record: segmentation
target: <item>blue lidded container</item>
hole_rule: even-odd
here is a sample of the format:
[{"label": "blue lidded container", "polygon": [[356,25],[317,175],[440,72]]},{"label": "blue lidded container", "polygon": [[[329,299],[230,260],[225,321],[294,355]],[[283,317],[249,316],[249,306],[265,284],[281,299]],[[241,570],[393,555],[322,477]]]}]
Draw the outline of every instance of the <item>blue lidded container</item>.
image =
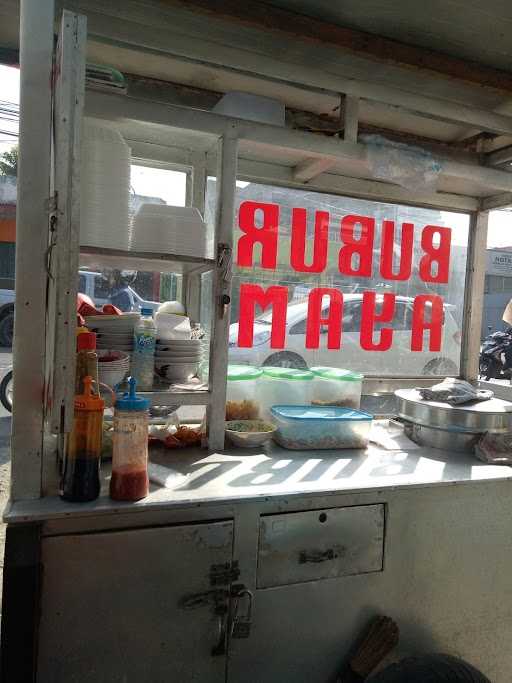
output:
[{"label": "blue lidded container", "polygon": [[271,409],[272,418],[278,428],[273,437],[277,443],[285,448],[299,450],[332,449],[365,449],[368,443],[369,434],[373,418],[371,414],[358,410],[333,406],[295,405],[274,405]]}]

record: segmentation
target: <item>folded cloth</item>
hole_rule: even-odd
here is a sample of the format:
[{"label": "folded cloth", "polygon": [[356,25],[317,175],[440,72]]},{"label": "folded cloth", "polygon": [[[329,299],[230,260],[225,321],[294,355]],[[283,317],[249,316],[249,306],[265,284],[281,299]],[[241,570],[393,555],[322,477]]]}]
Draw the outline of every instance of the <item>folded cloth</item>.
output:
[{"label": "folded cloth", "polygon": [[418,388],[417,390],[420,394],[422,399],[426,401],[444,402],[453,405],[459,405],[471,402],[477,402],[489,400],[494,396],[493,392],[489,390],[481,390],[475,387],[468,382],[454,378],[447,378],[440,383],[429,388]]}]

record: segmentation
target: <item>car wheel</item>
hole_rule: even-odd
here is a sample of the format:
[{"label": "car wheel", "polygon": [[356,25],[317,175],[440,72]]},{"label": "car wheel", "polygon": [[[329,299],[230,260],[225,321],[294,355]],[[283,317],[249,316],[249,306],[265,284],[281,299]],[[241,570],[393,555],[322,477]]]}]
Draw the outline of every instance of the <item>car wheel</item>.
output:
[{"label": "car wheel", "polygon": [[423,369],[422,374],[429,375],[435,375],[458,376],[458,369],[455,363],[449,359],[443,358],[438,358],[430,361]]},{"label": "car wheel", "polygon": [[299,355],[295,353],[287,351],[283,351],[281,352],[273,353],[263,362],[263,366],[291,368],[298,369],[307,369],[308,367],[304,359]]},{"label": "car wheel", "polygon": [[12,370],[5,374],[0,384],[0,401],[3,406],[8,412],[12,412],[12,377],[13,375]]},{"label": "car wheel", "polygon": [[14,313],[15,312],[11,311],[4,316],[0,321],[0,345],[4,347],[12,347],[13,340],[14,326]]}]

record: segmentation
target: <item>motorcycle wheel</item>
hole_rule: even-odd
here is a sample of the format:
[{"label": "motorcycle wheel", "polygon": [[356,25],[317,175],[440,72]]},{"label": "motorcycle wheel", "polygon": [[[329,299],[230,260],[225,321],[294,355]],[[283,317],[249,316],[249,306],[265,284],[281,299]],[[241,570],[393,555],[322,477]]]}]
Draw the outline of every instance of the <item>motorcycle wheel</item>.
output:
[{"label": "motorcycle wheel", "polygon": [[497,379],[500,378],[501,373],[501,369],[498,365],[498,363],[491,358],[485,357],[487,358],[480,358],[479,365],[479,374],[482,379],[489,380],[493,378]]}]

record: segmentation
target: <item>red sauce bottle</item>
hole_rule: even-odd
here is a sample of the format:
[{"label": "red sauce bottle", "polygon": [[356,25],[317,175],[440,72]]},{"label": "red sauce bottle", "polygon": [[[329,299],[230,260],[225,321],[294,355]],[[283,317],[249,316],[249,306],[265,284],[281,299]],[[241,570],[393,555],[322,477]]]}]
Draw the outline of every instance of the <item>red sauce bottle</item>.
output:
[{"label": "red sauce bottle", "polygon": [[115,405],[113,442],[112,475],[110,485],[110,497],[115,500],[126,501],[134,501],[139,500],[147,496],[149,491],[149,484],[147,467],[148,461],[148,417],[149,401],[135,394],[136,382],[135,378],[129,378],[130,392],[117,400]]}]

